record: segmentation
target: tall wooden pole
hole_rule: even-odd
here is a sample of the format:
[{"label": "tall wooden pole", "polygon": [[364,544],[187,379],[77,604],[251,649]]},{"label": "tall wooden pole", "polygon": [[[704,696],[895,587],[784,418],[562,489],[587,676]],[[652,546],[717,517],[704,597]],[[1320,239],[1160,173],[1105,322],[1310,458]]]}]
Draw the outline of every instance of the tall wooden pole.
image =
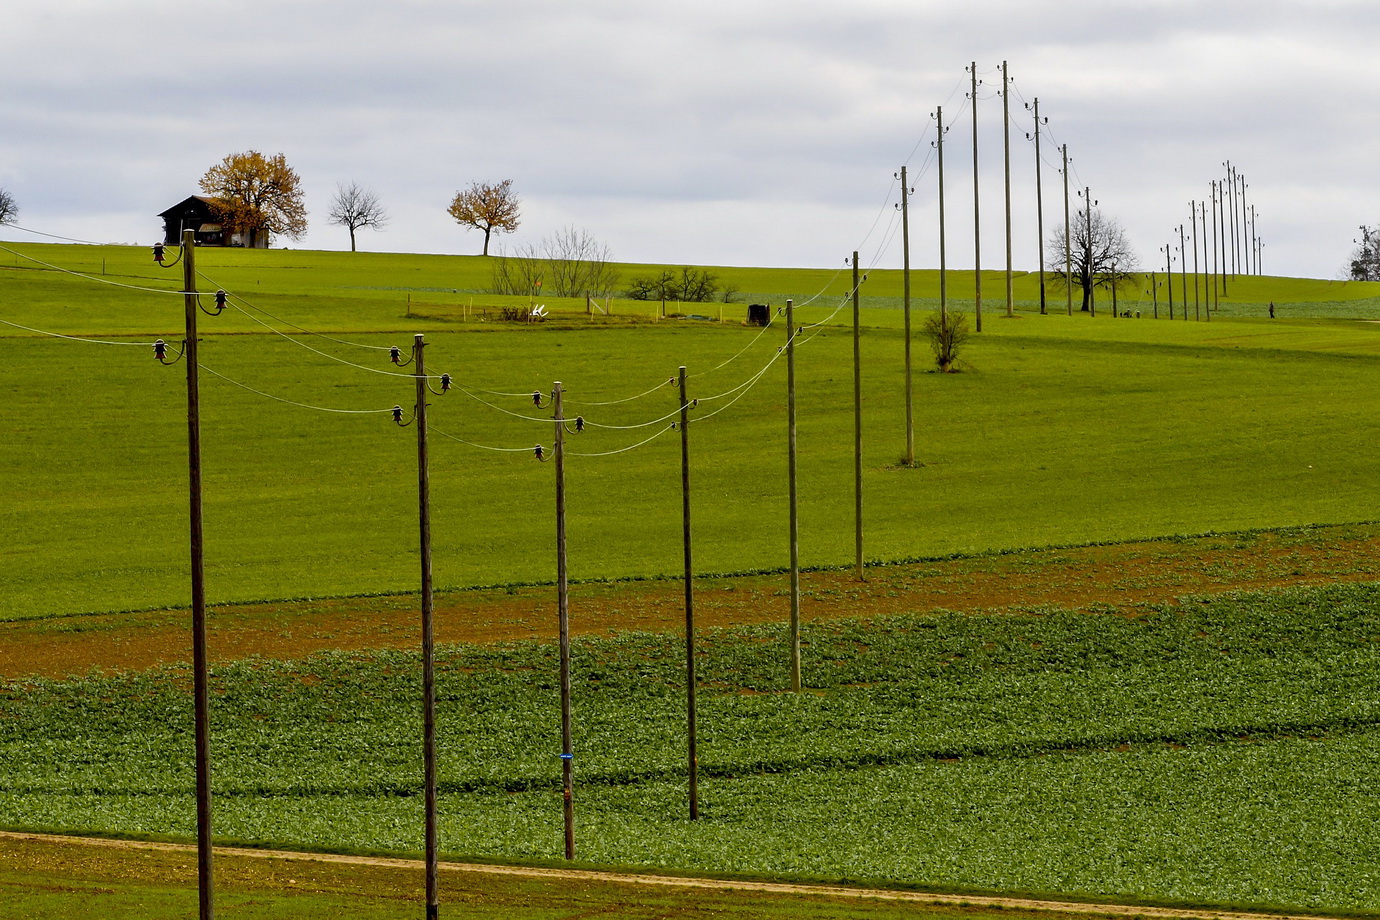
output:
[{"label": "tall wooden pole", "polygon": [[1152,291],[1153,314],[1153,318],[1158,319],[1158,283],[1154,271],[1150,271],[1150,283]]},{"label": "tall wooden pole", "polygon": [[976,63],[971,64],[972,139],[974,221],[974,273],[975,295],[974,305],[975,315],[975,331],[982,332],[982,324],[980,206],[978,156],[977,84]]},{"label": "tall wooden pole", "polygon": [[1071,260],[1071,232],[1069,178],[1067,144],[1063,144],[1061,148],[1063,164],[1064,222],[1066,294],[1067,302],[1066,306],[1068,315],[1072,316],[1072,283]]},{"label": "tall wooden pole", "polygon": [[1173,283],[1172,274],[1172,244],[1167,244],[1162,248],[1166,255],[1166,284],[1168,295],[1168,301],[1169,319],[1173,321],[1174,317]]},{"label": "tall wooden pole", "polygon": [[1237,184],[1235,171],[1231,164],[1227,161],[1230,209],[1231,215],[1231,249],[1230,253],[1231,273],[1234,281],[1237,276],[1239,263],[1239,244],[1237,201]]},{"label": "tall wooden pole", "polygon": [[1092,203],[1089,187],[1085,187],[1084,193],[1085,203],[1085,216],[1087,248],[1087,268],[1086,294],[1090,317],[1096,317],[1094,261],[1095,251],[1091,221],[1091,209]]},{"label": "tall wooden pole", "polygon": [[853,373],[854,395],[854,443],[855,526],[855,575],[858,580],[863,580],[863,501],[862,476],[862,414],[860,346],[860,279],[858,251],[852,253],[853,297]]},{"label": "tall wooden pole", "polygon": [[212,867],[212,827],[210,766],[209,679],[206,640],[206,618],[199,401],[199,377],[197,315],[199,310],[195,266],[195,230],[184,230],[182,234],[183,282],[186,336],[188,439],[191,585],[194,686],[199,918],[209,920],[214,917],[214,889]]},{"label": "tall wooden pole", "polygon": [[800,635],[800,594],[798,520],[796,392],[795,379],[793,301],[789,298],[786,302],[786,343],[788,398],[788,461],[789,517],[790,591],[790,633],[789,637],[790,679],[792,691],[799,692],[801,688]]},{"label": "tall wooden pole", "polygon": [[554,432],[554,454],[556,486],[556,531],[560,673],[563,803],[565,858],[570,861],[575,855],[574,811],[573,806],[573,748],[571,724],[571,690],[567,559],[564,460],[563,448],[565,428],[561,382],[556,381],[553,388]]},{"label": "tall wooden pole", "polygon": [[687,731],[687,756],[690,820],[697,820],[699,813],[697,745],[697,727],[695,637],[689,450],[689,405],[686,388],[686,366],[680,366],[679,373],[681,455],[684,567]]},{"label": "tall wooden pole", "polygon": [[1036,165],[1037,218],[1037,232],[1040,314],[1047,314],[1043,212],[1042,175],[1042,167],[1040,133],[1041,123],[1038,96],[1033,100],[1035,157]]},{"label": "tall wooden pole", "polygon": [[1181,223],[1178,229],[1180,237],[1180,244],[1179,253],[1181,257],[1181,288],[1183,299],[1183,319],[1187,321],[1187,304],[1188,300],[1187,283],[1187,264],[1188,260],[1186,251],[1185,228]]},{"label": "tall wooden pole", "polygon": [[437,862],[438,838],[434,657],[433,628],[433,595],[430,516],[427,405],[428,382],[425,374],[424,351],[424,336],[418,333],[414,337],[413,359],[415,366],[416,406],[414,420],[417,430],[421,592],[421,640],[423,683],[423,732],[426,886],[426,915],[429,920],[439,917],[439,892]]},{"label": "tall wooden pole", "polygon": [[1195,321],[1201,321],[1201,305],[1199,289],[1199,270],[1198,249],[1199,245],[1198,214],[1196,202],[1190,202],[1190,216],[1192,232],[1193,256],[1193,266],[1195,317]]},{"label": "tall wooden pole", "polygon": [[1008,68],[1007,61],[1002,61],[1003,132],[1005,212],[1005,251],[1006,257],[1005,274],[1006,312],[1007,318],[1014,317],[1012,234],[1012,220],[1010,146],[1009,86]]},{"label": "tall wooden pole", "polygon": [[943,142],[945,131],[942,116],[942,107],[938,107],[936,116],[937,120],[937,139],[936,143],[938,168],[938,208],[939,224],[940,298],[941,320],[946,322],[947,306],[947,282],[945,192]]},{"label": "tall wooden pole", "polygon": [[911,285],[910,248],[908,226],[908,201],[907,170],[904,165],[900,169],[903,246],[903,292],[906,437],[905,462],[907,466],[914,466],[914,429],[912,351]]}]

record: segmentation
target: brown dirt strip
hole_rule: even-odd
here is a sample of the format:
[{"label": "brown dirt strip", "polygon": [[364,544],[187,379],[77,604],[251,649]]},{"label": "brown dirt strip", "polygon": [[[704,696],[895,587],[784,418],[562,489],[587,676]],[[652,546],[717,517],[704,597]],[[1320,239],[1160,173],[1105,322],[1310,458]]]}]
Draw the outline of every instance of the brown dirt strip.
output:
[{"label": "brown dirt strip", "polygon": [[[851,572],[810,572],[802,576],[802,615],[808,620],[944,610],[993,612],[1049,605],[1095,613],[1133,615],[1151,605],[1179,603],[1183,596],[1352,581],[1380,581],[1380,523],[1016,552],[868,568],[866,582],[855,581]],[[209,612],[209,648],[213,664],[255,656],[292,660],[326,649],[354,650],[416,647],[420,628],[415,595],[217,606]],[[0,623],[0,678],[34,676],[57,678],[94,671],[135,670],[189,662],[189,616],[186,610],[73,616]],[[435,598],[435,635],[437,642],[483,642],[550,637],[556,635],[555,596],[551,586],[446,592]],[[570,623],[575,634],[679,630],[683,624],[683,586],[676,580],[573,585]],[[696,623],[706,628],[786,620],[789,602],[785,575],[702,578],[696,585]]]},{"label": "brown dirt strip", "polygon": [[[558,869],[503,865],[438,862],[438,871],[457,874],[514,876],[535,879],[596,882],[640,886],[749,891],[802,896],[880,900],[938,906],[966,906],[1051,913],[1176,920],[1329,920],[1322,915],[1255,912],[1076,902],[949,893],[724,879],[679,877],[579,869]],[[422,860],[223,847],[215,847],[215,856],[368,867],[383,867],[423,872]],[[196,845],[106,839],[0,831],[0,841],[38,842],[54,846],[98,848],[127,851],[151,851],[195,855]]]}]

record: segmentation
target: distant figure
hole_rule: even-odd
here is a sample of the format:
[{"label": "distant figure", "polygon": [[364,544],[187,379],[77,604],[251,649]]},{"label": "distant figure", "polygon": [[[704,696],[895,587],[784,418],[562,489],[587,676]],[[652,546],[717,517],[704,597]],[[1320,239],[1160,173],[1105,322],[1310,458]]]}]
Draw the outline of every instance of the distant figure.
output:
[{"label": "distant figure", "polygon": [[1275,316],[1275,306],[1272,300],[1269,304],[1269,317],[1273,319]]}]

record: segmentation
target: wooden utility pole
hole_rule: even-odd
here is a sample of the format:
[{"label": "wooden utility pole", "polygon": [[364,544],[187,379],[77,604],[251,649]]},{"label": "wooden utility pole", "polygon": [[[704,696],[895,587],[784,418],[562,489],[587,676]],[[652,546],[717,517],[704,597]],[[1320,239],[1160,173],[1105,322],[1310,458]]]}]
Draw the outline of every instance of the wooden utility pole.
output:
[{"label": "wooden utility pole", "polygon": [[687,715],[687,756],[690,820],[697,820],[699,813],[697,745],[695,634],[689,453],[688,416],[689,406],[686,388],[686,366],[680,366],[679,374],[682,497],[683,517],[685,624]]},{"label": "wooden utility pole", "polygon": [[573,749],[571,719],[571,693],[568,584],[565,497],[564,457],[563,448],[565,428],[563,413],[563,391],[561,381],[555,381],[553,389],[553,404],[555,428],[553,457],[555,466],[556,492],[556,525],[560,689],[561,709],[563,803],[565,858],[570,861],[575,855],[573,795]]},{"label": "wooden utility pole", "polygon": [[1252,245],[1251,273],[1255,275],[1260,275],[1258,240],[1255,232],[1256,214],[1255,206],[1253,204],[1249,206],[1249,234]]},{"label": "wooden utility pole", "polygon": [[1231,228],[1230,232],[1231,246],[1230,256],[1231,272],[1233,280],[1238,276],[1238,255],[1239,251],[1236,197],[1236,174],[1229,160],[1226,164],[1228,175],[1228,195],[1231,217]]},{"label": "wooden utility pole", "polygon": [[942,117],[942,106],[937,108],[937,138],[936,142],[938,170],[938,206],[939,228],[940,294],[941,321],[947,322],[947,282],[945,196],[943,141],[945,130]]},{"label": "wooden utility pole", "polygon": [[1169,320],[1174,320],[1174,308],[1172,274],[1172,244],[1167,244],[1162,248],[1166,255],[1166,285],[1168,296],[1168,300]]},{"label": "wooden utility pole", "polygon": [[903,292],[906,440],[905,462],[907,466],[914,466],[914,435],[912,345],[911,288],[910,248],[908,226],[908,201],[907,168],[903,165],[900,170],[901,190],[901,204],[903,243]]},{"label": "wooden utility pole", "polygon": [[1069,178],[1067,144],[1063,144],[1061,148],[1063,167],[1064,217],[1065,241],[1065,272],[1067,307],[1067,315],[1072,316],[1072,284],[1071,261],[1071,232]]},{"label": "wooden utility pole", "polygon": [[974,273],[975,295],[974,305],[975,315],[975,331],[982,332],[981,262],[980,209],[978,155],[977,84],[976,63],[972,62],[971,69],[972,135],[974,223]]},{"label": "wooden utility pole", "polygon": [[1197,203],[1190,201],[1190,218],[1192,230],[1192,237],[1193,249],[1195,321],[1201,321],[1201,304],[1199,290],[1199,274],[1198,243],[1199,237]]},{"label": "wooden utility pole", "polygon": [[1040,137],[1041,119],[1039,113],[1039,104],[1037,96],[1033,101],[1035,159],[1036,167],[1037,215],[1037,231],[1040,313],[1043,315],[1047,314],[1043,217],[1042,175],[1042,166]]},{"label": "wooden utility pole", "polygon": [[854,402],[855,494],[855,576],[859,581],[863,580],[863,501],[862,478],[862,413],[860,349],[860,279],[858,251],[852,253],[853,297],[853,365]]},{"label": "wooden utility pole", "polygon": [[1150,283],[1152,291],[1153,314],[1153,318],[1158,319],[1158,284],[1154,271],[1150,271]]},{"label": "wooden utility pole", "polygon": [[796,400],[795,379],[793,301],[786,299],[786,345],[787,369],[789,524],[790,584],[789,667],[792,692],[799,692],[801,688],[800,637],[800,600],[798,514]]},{"label": "wooden utility pole", "polygon": [[1091,221],[1091,214],[1092,200],[1090,196],[1090,188],[1085,187],[1084,193],[1085,203],[1085,219],[1087,239],[1086,261],[1087,279],[1086,296],[1090,317],[1096,317],[1095,298],[1095,256],[1096,248],[1094,244]]},{"label": "wooden utility pole", "polygon": [[1005,252],[1006,256],[1005,273],[1006,314],[1008,318],[1014,317],[1011,189],[1010,146],[1009,83],[1007,62],[1003,60],[1002,65],[1003,132],[1005,212]]},{"label": "wooden utility pole", "polygon": [[1187,255],[1185,241],[1185,228],[1181,223],[1178,229],[1180,237],[1180,242],[1179,253],[1181,257],[1181,285],[1183,308],[1182,312],[1184,321],[1187,321],[1187,304],[1188,300],[1187,293]]},{"label": "wooden utility pole", "polygon": [[210,766],[209,677],[206,641],[206,618],[199,401],[199,376],[197,323],[199,307],[196,285],[195,254],[195,230],[184,230],[182,236],[183,282],[186,342],[184,356],[187,366],[187,387],[190,544],[194,688],[199,917],[203,920],[214,918],[214,890],[212,866],[212,828]]},{"label": "wooden utility pole", "polygon": [[413,359],[415,366],[416,405],[414,419],[417,431],[421,591],[421,642],[423,677],[423,750],[424,764],[426,915],[429,920],[439,917],[437,790],[432,569],[429,482],[428,432],[426,415],[428,382],[425,372],[423,333],[414,335]]}]

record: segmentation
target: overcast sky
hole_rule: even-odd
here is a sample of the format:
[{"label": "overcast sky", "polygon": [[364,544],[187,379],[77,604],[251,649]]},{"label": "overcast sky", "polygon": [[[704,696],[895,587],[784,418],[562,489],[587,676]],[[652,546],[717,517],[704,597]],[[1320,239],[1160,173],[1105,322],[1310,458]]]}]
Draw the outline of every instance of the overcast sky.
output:
[{"label": "overcast sky", "polygon": [[[1063,221],[1058,144],[1068,144],[1073,187],[1089,187],[1103,212],[1123,224],[1145,268],[1164,263],[1160,253],[1230,159],[1248,182],[1267,273],[1337,278],[1362,223],[1380,223],[1375,181],[1380,153],[1380,7],[1372,0],[1249,0],[988,0],[983,4],[932,0],[389,0],[234,0],[45,0],[5,5],[0,185],[18,199],[22,227],[88,240],[149,243],[162,234],[157,213],[194,193],[205,170],[231,152],[283,153],[302,178],[311,228],[294,248],[348,249],[347,231],[325,221],[336,184],[354,180],[377,191],[392,219],[384,232],[361,231],[361,249],[476,254],[483,235],[459,228],[445,212],[452,195],[473,181],[512,179],[522,202],[522,226],[496,243],[512,249],[572,224],[606,243],[619,261],[833,267],[858,248],[866,265],[900,266],[893,173],[906,163],[913,183],[912,261],[919,268],[938,265],[934,110],[955,123],[945,145],[949,265],[972,267],[972,126],[966,67],[977,62],[983,267],[1005,265],[1000,63],[1010,62],[1015,267],[1036,267],[1035,160],[1024,103],[1039,98],[1044,128],[1046,228]],[[2,239],[39,239],[9,228]]]}]

